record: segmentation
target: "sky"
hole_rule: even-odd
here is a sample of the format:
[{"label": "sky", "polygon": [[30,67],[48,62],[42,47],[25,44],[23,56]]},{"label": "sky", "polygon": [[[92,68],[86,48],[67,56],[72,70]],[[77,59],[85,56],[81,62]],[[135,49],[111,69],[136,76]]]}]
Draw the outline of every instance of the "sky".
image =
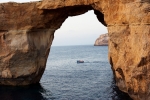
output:
[{"label": "sky", "polygon": [[[94,45],[95,42],[98,37],[102,34],[108,33],[107,28],[100,23],[96,17],[94,13],[94,11],[88,11],[87,13],[80,15],[67,18],[60,28],[57,30],[56,31],[54,35],[55,36],[53,42],[52,46],[59,46],[76,45]],[[0,0],[0,2],[7,2],[11,1],[18,2],[30,2],[31,0],[4,0]],[[33,0],[31,1],[40,1],[38,0]]]}]

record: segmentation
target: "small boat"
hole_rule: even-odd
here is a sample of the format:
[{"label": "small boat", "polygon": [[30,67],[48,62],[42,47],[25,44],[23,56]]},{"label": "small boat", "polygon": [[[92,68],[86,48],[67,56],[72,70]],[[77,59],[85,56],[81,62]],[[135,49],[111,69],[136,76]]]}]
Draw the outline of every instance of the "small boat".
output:
[{"label": "small boat", "polygon": [[77,63],[84,63],[84,61],[82,60],[77,60]]}]

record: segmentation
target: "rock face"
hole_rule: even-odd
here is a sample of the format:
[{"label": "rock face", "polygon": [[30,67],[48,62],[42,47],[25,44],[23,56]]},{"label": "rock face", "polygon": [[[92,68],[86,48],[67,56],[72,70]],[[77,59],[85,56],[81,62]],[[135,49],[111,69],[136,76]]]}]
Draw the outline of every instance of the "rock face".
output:
[{"label": "rock face", "polygon": [[109,40],[108,34],[101,34],[103,35],[100,35],[99,39],[98,37],[97,40],[95,42],[94,46],[108,46],[108,38]]},{"label": "rock face", "polygon": [[109,37],[109,60],[111,64],[115,79],[116,79],[116,83],[120,90],[126,92],[135,100],[150,100],[150,1],[148,0],[62,0],[43,0],[42,2],[22,3],[23,4],[13,3],[6,3],[0,4],[0,85],[27,85],[39,82],[42,75],[45,69],[47,59],[54,36],[54,33],[62,24],[69,16],[73,16],[85,13],[89,10],[93,10],[97,16],[98,20],[103,24],[108,27]]}]

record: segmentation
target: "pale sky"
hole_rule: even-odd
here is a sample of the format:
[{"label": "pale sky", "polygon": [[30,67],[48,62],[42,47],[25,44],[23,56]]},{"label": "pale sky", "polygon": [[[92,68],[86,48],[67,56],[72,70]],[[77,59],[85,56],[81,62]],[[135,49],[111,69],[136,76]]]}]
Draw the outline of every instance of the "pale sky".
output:
[{"label": "pale sky", "polygon": [[[55,36],[52,46],[56,46],[71,45],[94,45],[95,41],[99,36],[101,34],[103,34],[108,33],[107,28],[100,23],[97,19],[94,13],[94,11],[90,11],[86,13],[81,15],[70,17],[67,19],[66,20],[59,29],[55,32]],[[4,0],[0,0],[0,2],[6,2],[10,1],[19,2],[30,2],[31,0]],[[33,0],[31,1],[40,1],[38,0]]]}]

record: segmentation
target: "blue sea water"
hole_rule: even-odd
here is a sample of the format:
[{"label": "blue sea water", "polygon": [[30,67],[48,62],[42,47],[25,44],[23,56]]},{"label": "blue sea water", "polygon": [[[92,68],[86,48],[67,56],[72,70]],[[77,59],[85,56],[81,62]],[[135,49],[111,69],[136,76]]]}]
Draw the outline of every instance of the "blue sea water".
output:
[{"label": "blue sea water", "polygon": [[[122,92],[116,87],[113,75],[110,64],[108,62],[108,47],[106,46],[52,46],[51,49],[49,57],[47,63],[45,71],[41,80],[39,84],[21,87],[0,86],[0,100],[131,100],[128,95]],[[84,60],[85,63],[77,63],[77,60]]]}]

